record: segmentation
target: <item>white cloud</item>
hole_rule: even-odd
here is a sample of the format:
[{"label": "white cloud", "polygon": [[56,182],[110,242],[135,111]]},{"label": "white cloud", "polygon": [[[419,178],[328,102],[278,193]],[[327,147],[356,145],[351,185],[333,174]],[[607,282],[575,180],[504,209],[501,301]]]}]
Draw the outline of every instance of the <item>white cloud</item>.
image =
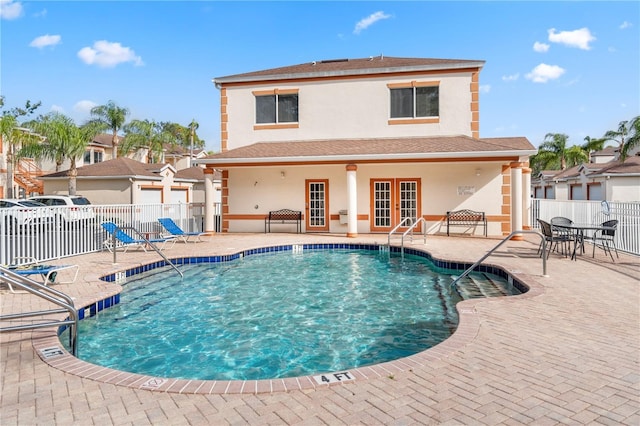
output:
[{"label": "white cloud", "polygon": [[536,83],[544,83],[558,78],[565,73],[564,69],[558,66],[554,65],[549,65],[542,63],[534,68],[530,73],[526,74],[526,78]]},{"label": "white cloud", "polygon": [[98,105],[98,104],[92,101],[86,100],[81,100],[74,105],[73,108],[74,111],[80,113],[87,115],[90,115],[90,112],[92,108]]},{"label": "white cloud", "polygon": [[61,35],[51,35],[47,34],[42,36],[37,37],[31,42],[29,46],[39,48],[43,48],[49,46],[54,46],[60,43],[61,39]]},{"label": "white cloud", "polygon": [[43,9],[39,12],[35,12],[33,16],[37,18],[44,17],[46,17],[47,13],[47,9]]},{"label": "white cloud", "polygon": [[480,85],[479,88],[479,92],[482,93],[489,93],[491,88],[491,86],[487,84],[488,85]]},{"label": "white cloud", "polygon": [[382,11],[378,11],[363,19],[358,22],[355,27],[353,33],[358,34],[363,30],[367,28],[378,21],[392,17],[386,14]]},{"label": "white cloud", "polygon": [[133,50],[128,47],[124,47],[119,43],[102,40],[94,43],[93,47],[83,47],[77,54],[80,59],[87,64],[91,65],[95,64],[101,67],[114,67],[121,63],[132,62],[137,66],[144,65],[141,57],[137,56]]},{"label": "white cloud", "polygon": [[538,42],[536,41],[533,46],[533,50],[537,52],[543,53],[548,51],[550,47],[550,45],[543,43]]},{"label": "white cloud", "polygon": [[572,31],[566,31],[556,32],[556,28],[548,29],[549,41],[562,44],[571,47],[576,47],[585,50],[590,50],[589,43],[597,39],[589,32],[591,31],[587,27]]},{"label": "white cloud", "polygon": [[50,109],[53,112],[57,112],[63,114],[65,113],[65,109],[61,106],[54,104],[53,104]]},{"label": "white cloud", "polygon": [[22,2],[16,2],[12,0],[0,0],[0,18],[8,20],[16,19],[22,16],[23,12]]},{"label": "white cloud", "polygon": [[620,27],[618,28],[623,29],[629,28],[633,26],[630,22],[626,21],[624,21],[620,26]]},{"label": "white cloud", "polygon": [[519,73],[516,73],[516,74],[504,76],[502,76],[502,80],[505,81],[514,81],[518,80],[519,76]]}]

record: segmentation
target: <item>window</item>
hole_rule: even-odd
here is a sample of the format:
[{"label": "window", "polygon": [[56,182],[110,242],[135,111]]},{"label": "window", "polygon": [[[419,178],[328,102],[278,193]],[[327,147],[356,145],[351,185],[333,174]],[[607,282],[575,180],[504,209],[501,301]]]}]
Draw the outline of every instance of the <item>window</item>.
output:
[{"label": "window", "polygon": [[427,82],[423,83],[413,82],[409,85],[398,85],[392,84],[388,86],[390,90],[390,118],[414,118],[439,117],[439,82]]},{"label": "window", "polygon": [[103,161],[103,152],[101,151],[95,151],[94,154],[94,163],[98,163]]},{"label": "window", "polygon": [[87,151],[85,151],[84,156],[84,160],[83,158],[84,164],[90,164],[91,158],[91,151],[89,150]]},{"label": "window", "polygon": [[256,124],[298,123],[298,94],[296,90],[294,94],[289,91],[272,91],[272,94],[253,93],[256,95]]}]

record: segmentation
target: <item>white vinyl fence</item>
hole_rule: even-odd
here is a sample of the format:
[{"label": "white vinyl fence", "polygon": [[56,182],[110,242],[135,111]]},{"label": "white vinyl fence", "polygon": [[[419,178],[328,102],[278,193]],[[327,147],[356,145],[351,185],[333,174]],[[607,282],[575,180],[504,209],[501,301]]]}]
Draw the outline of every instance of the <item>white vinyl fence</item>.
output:
[{"label": "white vinyl fence", "polygon": [[573,200],[568,201],[543,199],[533,199],[531,210],[531,223],[534,228],[539,228],[538,218],[548,222],[554,217],[560,216],[568,218],[579,224],[601,224],[608,220],[614,219],[619,220],[615,237],[615,242],[619,251],[623,251],[631,254],[640,255],[640,202],[587,201]]},{"label": "white vinyl fence", "polygon": [[[105,221],[111,221],[120,226],[133,227],[150,238],[156,238],[163,230],[157,219],[161,217],[170,217],[185,231],[202,231],[204,227],[204,204],[185,204],[181,204],[98,205],[69,207],[65,206],[15,210],[16,209],[0,209],[0,265],[22,264],[27,263],[32,259],[43,261],[104,250],[104,242],[108,236],[100,224]],[[216,231],[219,232],[220,216],[220,206],[215,206],[216,215],[215,219]],[[139,236],[131,234],[136,240]]]}]

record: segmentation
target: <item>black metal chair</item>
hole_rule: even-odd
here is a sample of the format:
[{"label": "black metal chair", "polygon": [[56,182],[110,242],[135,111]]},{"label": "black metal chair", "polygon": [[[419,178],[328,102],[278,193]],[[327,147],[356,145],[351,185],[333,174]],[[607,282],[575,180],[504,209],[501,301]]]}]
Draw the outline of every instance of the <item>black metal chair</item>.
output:
[{"label": "black metal chair", "polygon": [[[573,221],[569,218],[558,216],[559,217],[554,217],[549,221],[552,227],[552,231],[556,234],[563,237],[565,240],[565,246],[570,242],[578,239],[578,234],[573,231],[573,230],[555,226],[556,225],[572,225]],[[584,252],[584,244],[582,240],[576,242],[581,245],[582,254]]]},{"label": "black metal chair", "polygon": [[605,254],[609,254],[613,261],[615,261],[612,253],[611,248],[612,246],[615,251],[617,259],[619,257],[617,249],[615,242],[615,235],[617,228],[618,220],[613,219],[604,222],[601,224],[603,227],[612,228],[609,229],[596,230],[592,238],[593,240],[593,251],[592,256],[595,257],[595,251],[597,245],[604,250]]},{"label": "black metal chair", "polygon": [[[553,227],[550,223],[540,219],[538,219],[541,229],[542,233],[544,237],[548,247],[546,255],[548,259],[550,254],[554,247],[555,247],[557,251],[558,244],[562,244],[562,253],[566,256],[567,254],[566,245],[568,241],[571,241],[566,233],[557,233],[553,231]],[[542,252],[543,245],[542,241],[538,249],[540,256],[545,255]]]}]

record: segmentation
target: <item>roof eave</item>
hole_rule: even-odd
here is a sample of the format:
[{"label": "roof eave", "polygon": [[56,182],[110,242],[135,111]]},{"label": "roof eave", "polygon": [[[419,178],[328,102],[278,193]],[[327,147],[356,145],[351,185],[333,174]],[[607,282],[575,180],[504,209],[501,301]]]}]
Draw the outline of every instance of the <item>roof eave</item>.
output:
[{"label": "roof eave", "polygon": [[496,151],[480,152],[476,151],[466,152],[451,152],[423,153],[419,154],[411,153],[389,154],[382,155],[378,154],[338,155],[312,156],[265,157],[257,158],[231,158],[203,159],[195,160],[194,163],[199,164],[230,165],[241,163],[265,164],[276,163],[296,163],[305,162],[309,163],[320,162],[335,162],[342,161],[346,162],[369,161],[383,161],[416,160],[447,159],[455,158],[476,159],[480,160],[489,157],[502,157],[529,156],[535,154],[537,150],[507,150],[503,151]]},{"label": "roof eave", "polygon": [[[142,180],[146,180],[161,181],[162,179],[161,177],[153,176],[131,175],[114,175],[110,176],[76,176],[76,180],[83,180],[87,179],[100,180],[126,179]],[[68,180],[70,176],[66,176],[50,177],[42,176],[38,179],[45,180]]]},{"label": "roof eave", "polygon": [[451,64],[443,64],[425,65],[379,68],[370,68],[350,70],[300,73],[279,74],[252,76],[240,76],[236,77],[232,76],[215,78],[211,81],[216,84],[241,83],[251,82],[281,80],[297,80],[313,78],[323,78],[353,76],[364,76],[374,74],[406,73],[409,72],[429,72],[434,71],[476,68],[483,68],[485,61],[474,61],[472,62],[463,62]]}]

